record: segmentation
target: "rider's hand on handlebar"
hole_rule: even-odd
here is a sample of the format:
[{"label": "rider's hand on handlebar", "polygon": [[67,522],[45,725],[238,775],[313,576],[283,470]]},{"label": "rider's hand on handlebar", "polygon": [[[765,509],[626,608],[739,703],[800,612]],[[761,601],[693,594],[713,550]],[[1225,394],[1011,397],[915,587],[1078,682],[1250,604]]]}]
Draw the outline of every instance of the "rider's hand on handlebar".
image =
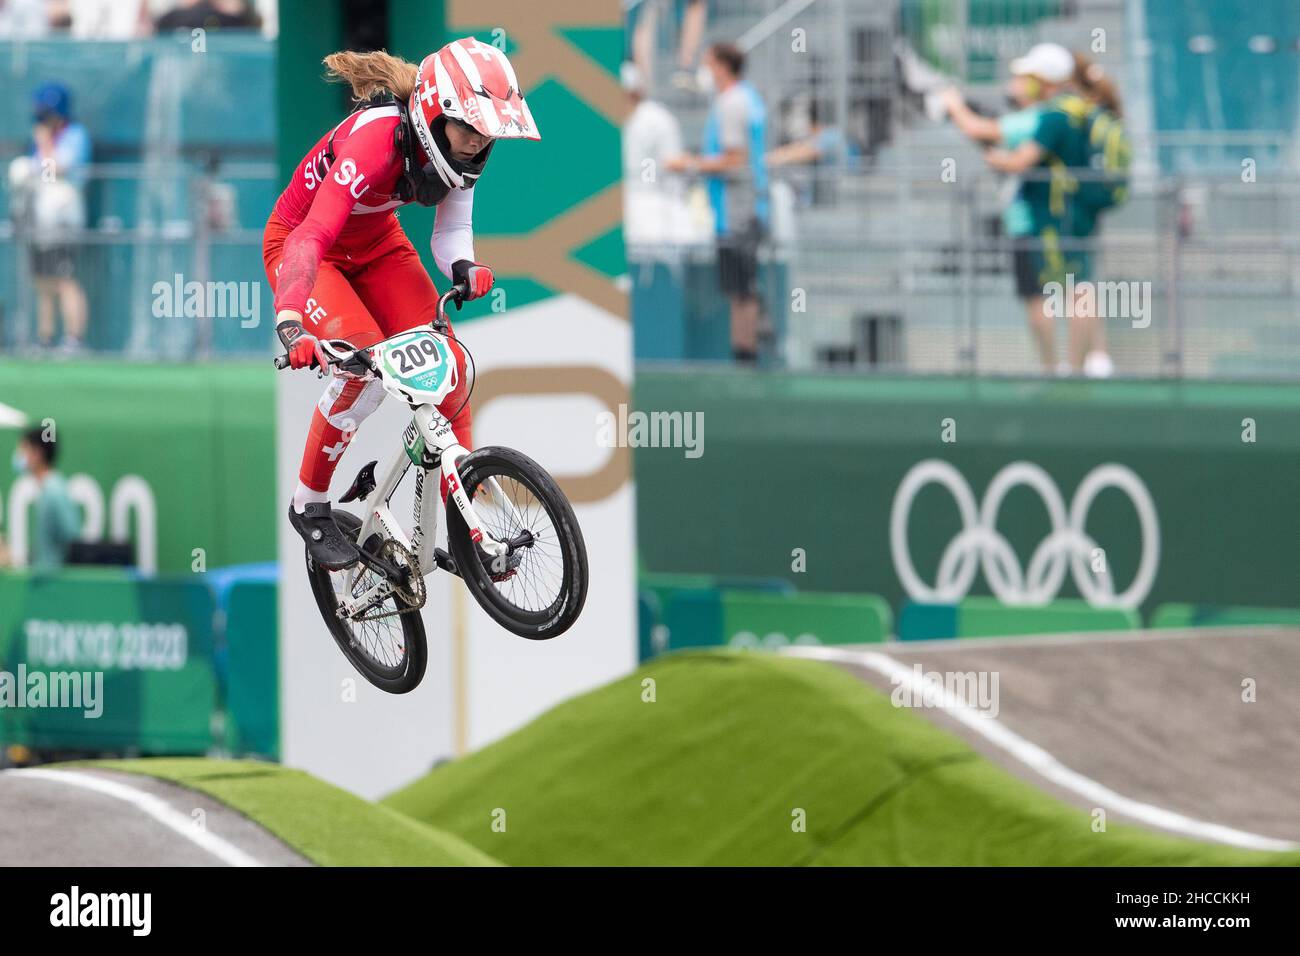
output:
[{"label": "rider's hand on handlebar", "polygon": [[279,321],[275,329],[287,353],[290,366],[295,369],[310,367],[328,368],[329,360],[318,339],[304,328],[299,315],[289,310],[284,310],[277,314]]},{"label": "rider's hand on handlebar", "polygon": [[452,265],[452,277],[455,282],[464,286],[466,290],[464,297],[466,301],[473,300],[485,295],[492,289],[494,282],[494,276],[492,271],[488,266],[465,259],[455,261]]}]

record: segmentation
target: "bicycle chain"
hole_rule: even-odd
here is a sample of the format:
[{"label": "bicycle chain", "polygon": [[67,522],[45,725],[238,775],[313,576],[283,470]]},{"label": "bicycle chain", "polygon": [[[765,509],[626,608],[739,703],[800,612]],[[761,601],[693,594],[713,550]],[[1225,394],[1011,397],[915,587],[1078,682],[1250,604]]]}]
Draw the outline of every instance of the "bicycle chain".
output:
[{"label": "bicycle chain", "polygon": [[387,599],[394,595],[400,598],[404,605],[393,610],[368,611],[349,619],[355,622],[373,621],[403,614],[417,612],[422,609],[427,600],[427,588],[416,557],[406,548],[394,540],[386,539],[379,549],[376,556],[400,567],[404,566],[410,569],[408,580],[409,588],[402,588],[388,581],[389,591],[378,606],[382,608]]}]

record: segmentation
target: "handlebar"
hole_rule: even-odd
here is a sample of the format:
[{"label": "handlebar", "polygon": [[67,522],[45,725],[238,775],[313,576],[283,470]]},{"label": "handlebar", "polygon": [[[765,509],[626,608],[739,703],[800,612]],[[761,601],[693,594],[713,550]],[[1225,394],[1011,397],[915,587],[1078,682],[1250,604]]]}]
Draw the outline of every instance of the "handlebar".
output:
[{"label": "handlebar", "polygon": [[[321,339],[321,345],[330,360],[329,364],[333,366],[342,366],[354,362],[364,370],[373,373],[375,369],[374,362],[366,348],[357,348],[345,340],[339,339]],[[438,300],[435,318],[431,324],[436,331],[445,333],[450,329],[446,316],[446,305],[448,301],[454,301],[459,309],[469,291],[466,283],[456,283],[445,293]],[[288,354],[282,354],[274,358],[273,363],[276,369],[286,369],[289,365]]]},{"label": "handlebar", "polygon": [[446,318],[446,305],[448,301],[455,301],[458,312],[468,293],[467,283],[461,282],[452,285],[447,292],[442,295],[438,302],[436,316],[432,326],[439,331],[445,332],[449,328]]}]

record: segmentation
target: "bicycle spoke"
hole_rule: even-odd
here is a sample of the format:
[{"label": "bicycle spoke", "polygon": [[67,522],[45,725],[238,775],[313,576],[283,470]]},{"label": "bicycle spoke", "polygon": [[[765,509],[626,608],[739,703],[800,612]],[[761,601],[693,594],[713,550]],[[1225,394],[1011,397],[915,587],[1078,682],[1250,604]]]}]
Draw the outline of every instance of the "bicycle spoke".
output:
[{"label": "bicycle spoke", "polygon": [[564,579],[564,558],[554,523],[542,500],[533,488],[512,475],[496,474],[483,477],[475,491],[477,516],[486,533],[498,541],[510,541],[526,531],[532,535],[532,543],[518,549],[519,563],[512,576],[494,585],[503,598],[521,610],[532,613],[544,612],[561,598]]},{"label": "bicycle spoke", "polygon": [[[382,668],[391,669],[400,665],[406,654],[405,635],[399,618],[395,615],[388,617],[347,621],[354,639],[364,654]],[[369,568],[358,575],[351,594],[347,594],[343,586],[346,572],[330,572],[330,581],[335,593],[336,603],[355,599],[379,582],[379,576]],[[385,611],[394,611],[398,608],[395,596],[389,595],[383,602],[365,613],[370,614]]]}]

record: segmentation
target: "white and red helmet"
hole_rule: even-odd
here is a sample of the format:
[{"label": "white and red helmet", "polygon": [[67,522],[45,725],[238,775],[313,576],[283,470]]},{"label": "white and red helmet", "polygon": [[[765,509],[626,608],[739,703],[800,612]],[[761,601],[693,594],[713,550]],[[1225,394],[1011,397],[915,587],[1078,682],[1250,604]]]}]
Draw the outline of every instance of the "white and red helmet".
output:
[{"label": "white and red helmet", "polygon": [[450,119],[466,124],[494,140],[508,138],[541,139],[536,124],[519,88],[515,72],[506,55],[500,49],[471,37],[451,42],[422,61],[408,108],[412,126],[423,150],[440,177],[451,188],[471,188],[478,177],[493,145],[489,145],[471,162],[460,162],[451,155],[445,131],[445,123]]}]

